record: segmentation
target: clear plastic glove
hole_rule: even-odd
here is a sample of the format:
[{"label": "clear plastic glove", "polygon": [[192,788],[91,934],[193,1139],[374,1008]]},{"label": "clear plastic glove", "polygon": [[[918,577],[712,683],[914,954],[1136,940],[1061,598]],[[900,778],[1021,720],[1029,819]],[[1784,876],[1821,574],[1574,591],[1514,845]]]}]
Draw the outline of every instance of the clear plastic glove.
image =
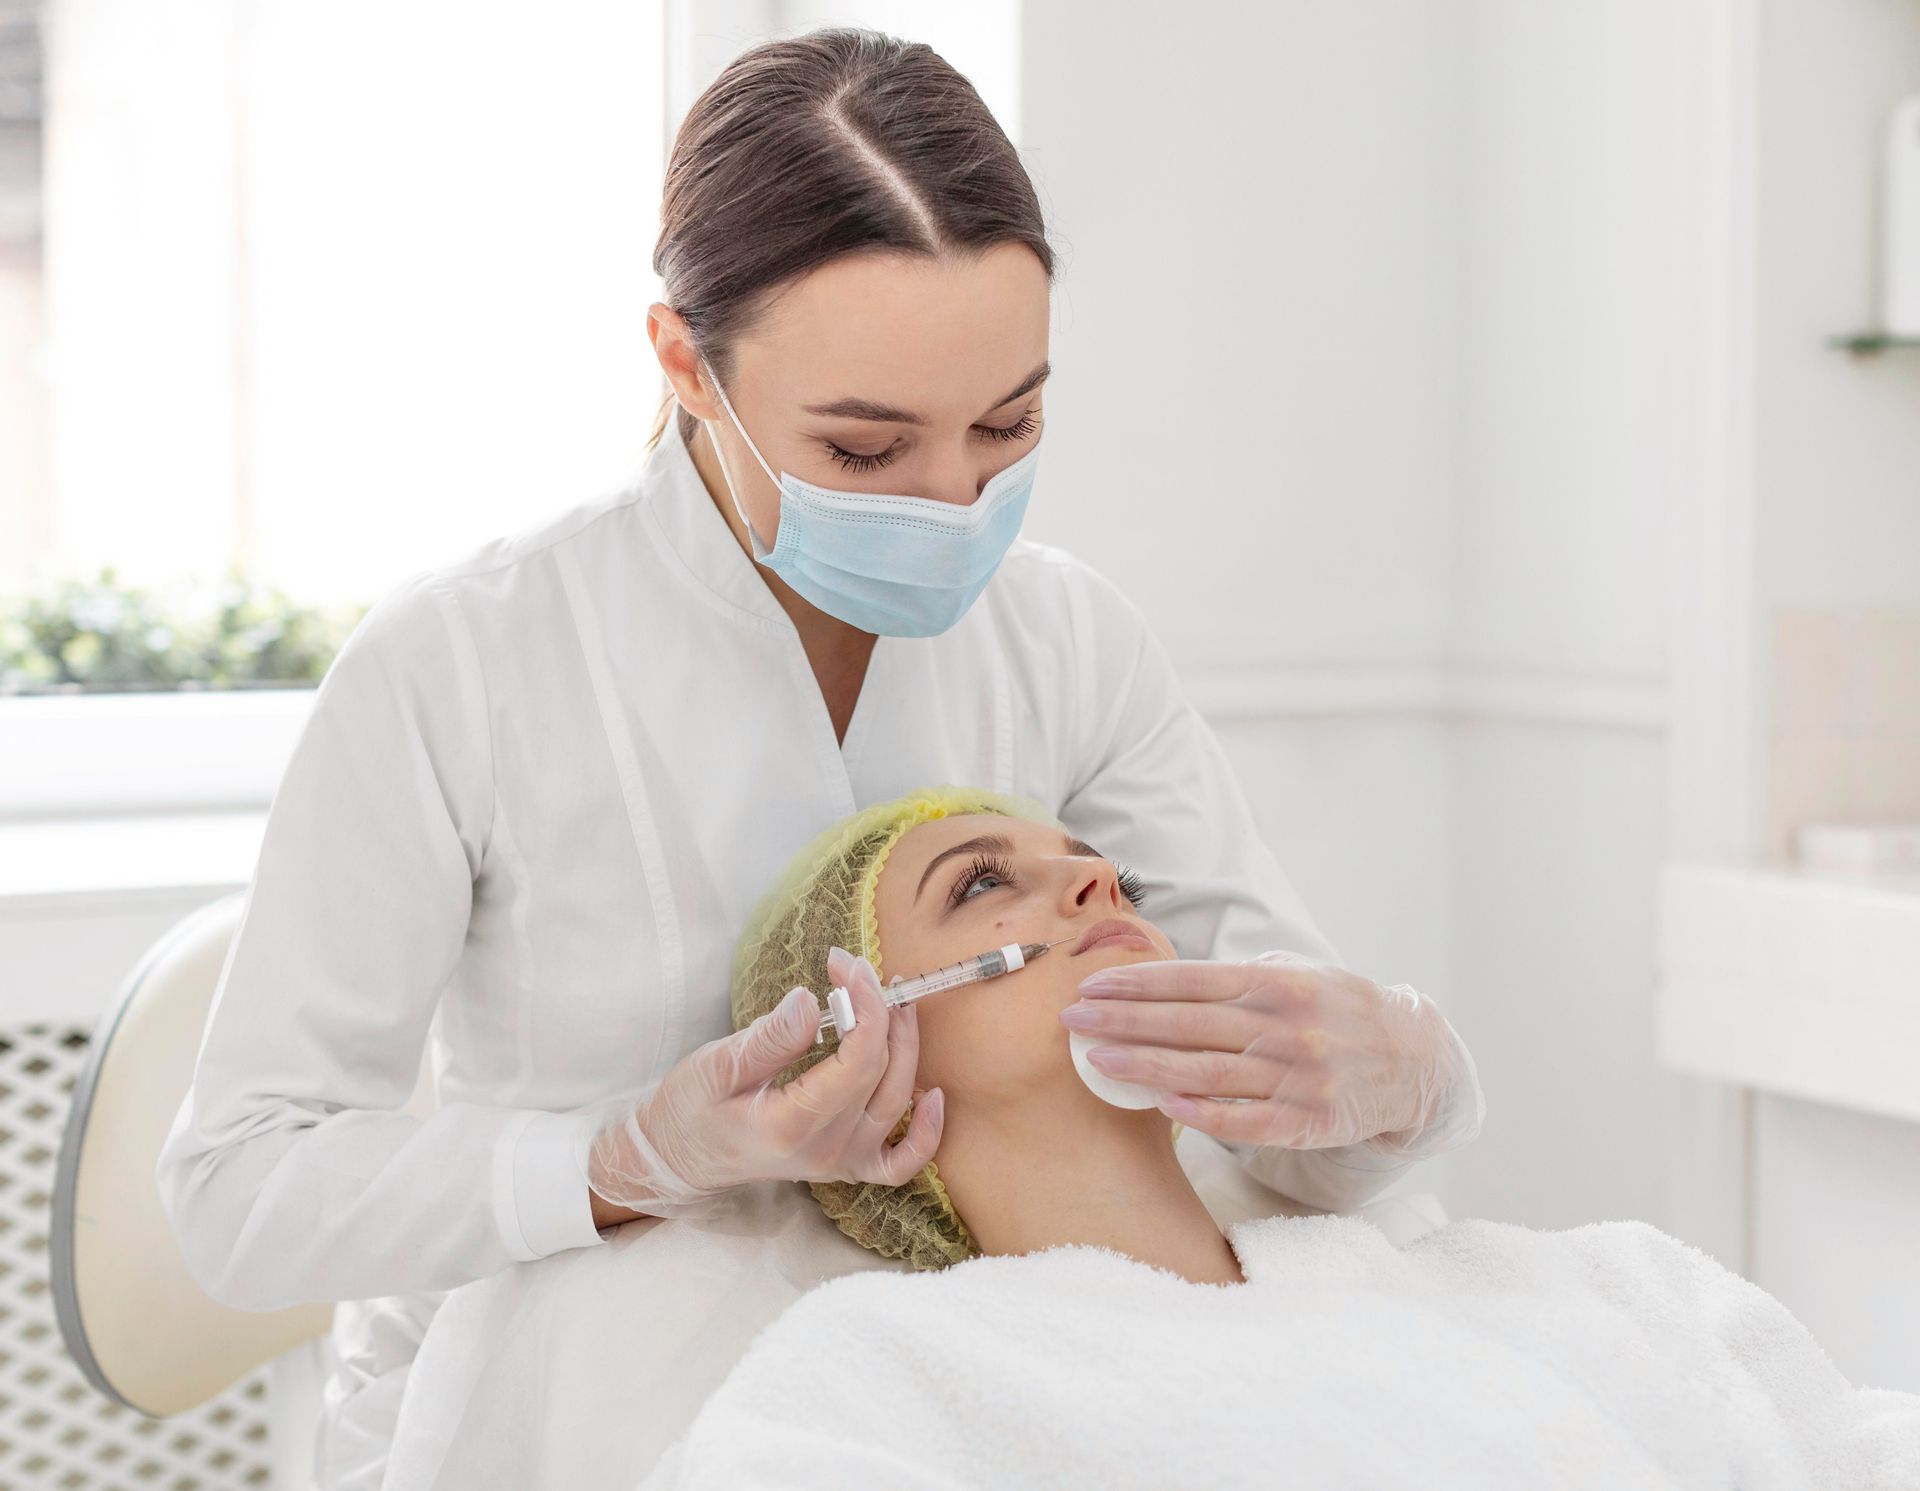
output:
[{"label": "clear plastic glove", "polygon": [[[774,1086],[774,1077],[814,1046],[821,1008],[813,993],[796,986],[776,1008],[729,1037],[708,1043],[681,1060],[650,1095],[600,1128],[589,1150],[587,1173],[590,1189],[613,1205],[656,1216],[707,1215],[730,1187],[760,1179],[839,1180],[902,1184],[932,1159],[943,1127],[944,1098],[938,1087],[914,1100],[919,1038],[914,1008],[888,1010],[872,963],[835,946],[828,955],[829,978],[848,989],[857,1023],[831,1053],[785,1086]],[[914,1112],[906,1134],[895,1144],[887,1138],[911,1103]]]},{"label": "clear plastic glove", "polygon": [[1135,963],[1097,971],[1079,985],[1081,1002],[1062,1012],[1061,1021],[1104,1043],[1086,1055],[1102,1073],[1161,1091],[1160,1110],[1177,1121],[1228,1142],[1313,1149],[1359,1146],[1394,1164],[1425,1157],[1465,1144],[1479,1129],[1485,1107],[1471,1056],[1433,1002],[1404,984],[1386,989],[1351,971],[1291,953],[1273,951],[1249,962],[1172,961]]}]

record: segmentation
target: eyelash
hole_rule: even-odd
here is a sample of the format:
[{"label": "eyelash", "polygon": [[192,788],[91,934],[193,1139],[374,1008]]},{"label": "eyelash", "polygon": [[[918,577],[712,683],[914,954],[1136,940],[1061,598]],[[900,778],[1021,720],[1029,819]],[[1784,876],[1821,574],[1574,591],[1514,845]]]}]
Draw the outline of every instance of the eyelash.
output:
[{"label": "eyelash", "polygon": [[[955,881],[948,897],[948,909],[956,908],[966,899],[975,884],[990,875],[1009,887],[1017,884],[1011,865],[1002,857],[981,855],[976,857]],[[1116,865],[1118,887],[1137,911],[1144,904],[1146,887],[1140,876],[1130,868]]]},{"label": "eyelash", "polygon": [[[871,455],[848,452],[829,440],[825,444],[829,457],[845,469],[860,472],[870,471],[892,463],[895,458],[893,448]],[[1032,435],[1039,425],[1038,419],[1029,411],[1014,425],[1006,427],[974,426],[974,432],[984,438],[999,441],[1012,441],[1024,439]]]},{"label": "eyelash", "polygon": [[1010,865],[1005,859],[995,856],[977,855],[955,881],[948,898],[948,909],[955,908],[967,899],[974,884],[990,875],[1010,886],[1017,884]]}]

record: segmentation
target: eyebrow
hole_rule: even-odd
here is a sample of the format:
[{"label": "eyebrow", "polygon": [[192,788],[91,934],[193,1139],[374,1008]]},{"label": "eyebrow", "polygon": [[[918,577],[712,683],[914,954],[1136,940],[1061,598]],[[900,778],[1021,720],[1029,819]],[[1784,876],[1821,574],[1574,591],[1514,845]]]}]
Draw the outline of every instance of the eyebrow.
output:
[{"label": "eyebrow", "polygon": [[[803,406],[804,413],[871,421],[925,426],[929,421],[920,414],[865,398],[849,397],[825,403]],[[1042,362],[1017,387],[991,406],[989,412],[1028,394],[1050,375],[1050,363]]]},{"label": "eyebrow", "polygon": [[[935,856],[928,864],[916,888],[915,898],[917,902],[934,870],[945,860],[959,855],[987,850],[1011,854],[1013,846],[1009,837],[996,832],[977,836],[954,845]],[[1073,835],[1063,835],[1063,845],[1067,853],[1074,856],[1101,857],[1095,848]]]}]

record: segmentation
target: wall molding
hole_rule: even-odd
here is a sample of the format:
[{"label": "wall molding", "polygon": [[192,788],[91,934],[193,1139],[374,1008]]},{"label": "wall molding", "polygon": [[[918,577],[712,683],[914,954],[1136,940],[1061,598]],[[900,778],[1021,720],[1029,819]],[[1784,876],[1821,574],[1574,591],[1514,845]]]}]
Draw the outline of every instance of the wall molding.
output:
[{"label": "wall molding", "polygon": [[[112,694],[0,699],[0,818],[263,808],[270,802],[317,691],[305,689]],[[1578,669],[1414,661],[1270,662],[1189,666],[1181,671],[1185,689],[1202,714],[1219,723],[1347,719],[1393,719],[1450,723],[1472,721],[1646,732],[1662,732],[1669,722],[1668,685],[1664,678]]]}]

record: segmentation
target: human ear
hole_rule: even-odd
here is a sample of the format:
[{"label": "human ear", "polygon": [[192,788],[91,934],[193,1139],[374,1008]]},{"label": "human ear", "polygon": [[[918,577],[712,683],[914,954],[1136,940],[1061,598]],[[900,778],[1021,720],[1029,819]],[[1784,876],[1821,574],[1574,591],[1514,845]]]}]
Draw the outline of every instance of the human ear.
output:
[{"label": "human ear", "polygon": [[699,421],[719,420],[723,413],[706,374],[689,328],[683,316],[664,303],[656,302],[648,310],[648,334],[660,366],[681,406]]}]

